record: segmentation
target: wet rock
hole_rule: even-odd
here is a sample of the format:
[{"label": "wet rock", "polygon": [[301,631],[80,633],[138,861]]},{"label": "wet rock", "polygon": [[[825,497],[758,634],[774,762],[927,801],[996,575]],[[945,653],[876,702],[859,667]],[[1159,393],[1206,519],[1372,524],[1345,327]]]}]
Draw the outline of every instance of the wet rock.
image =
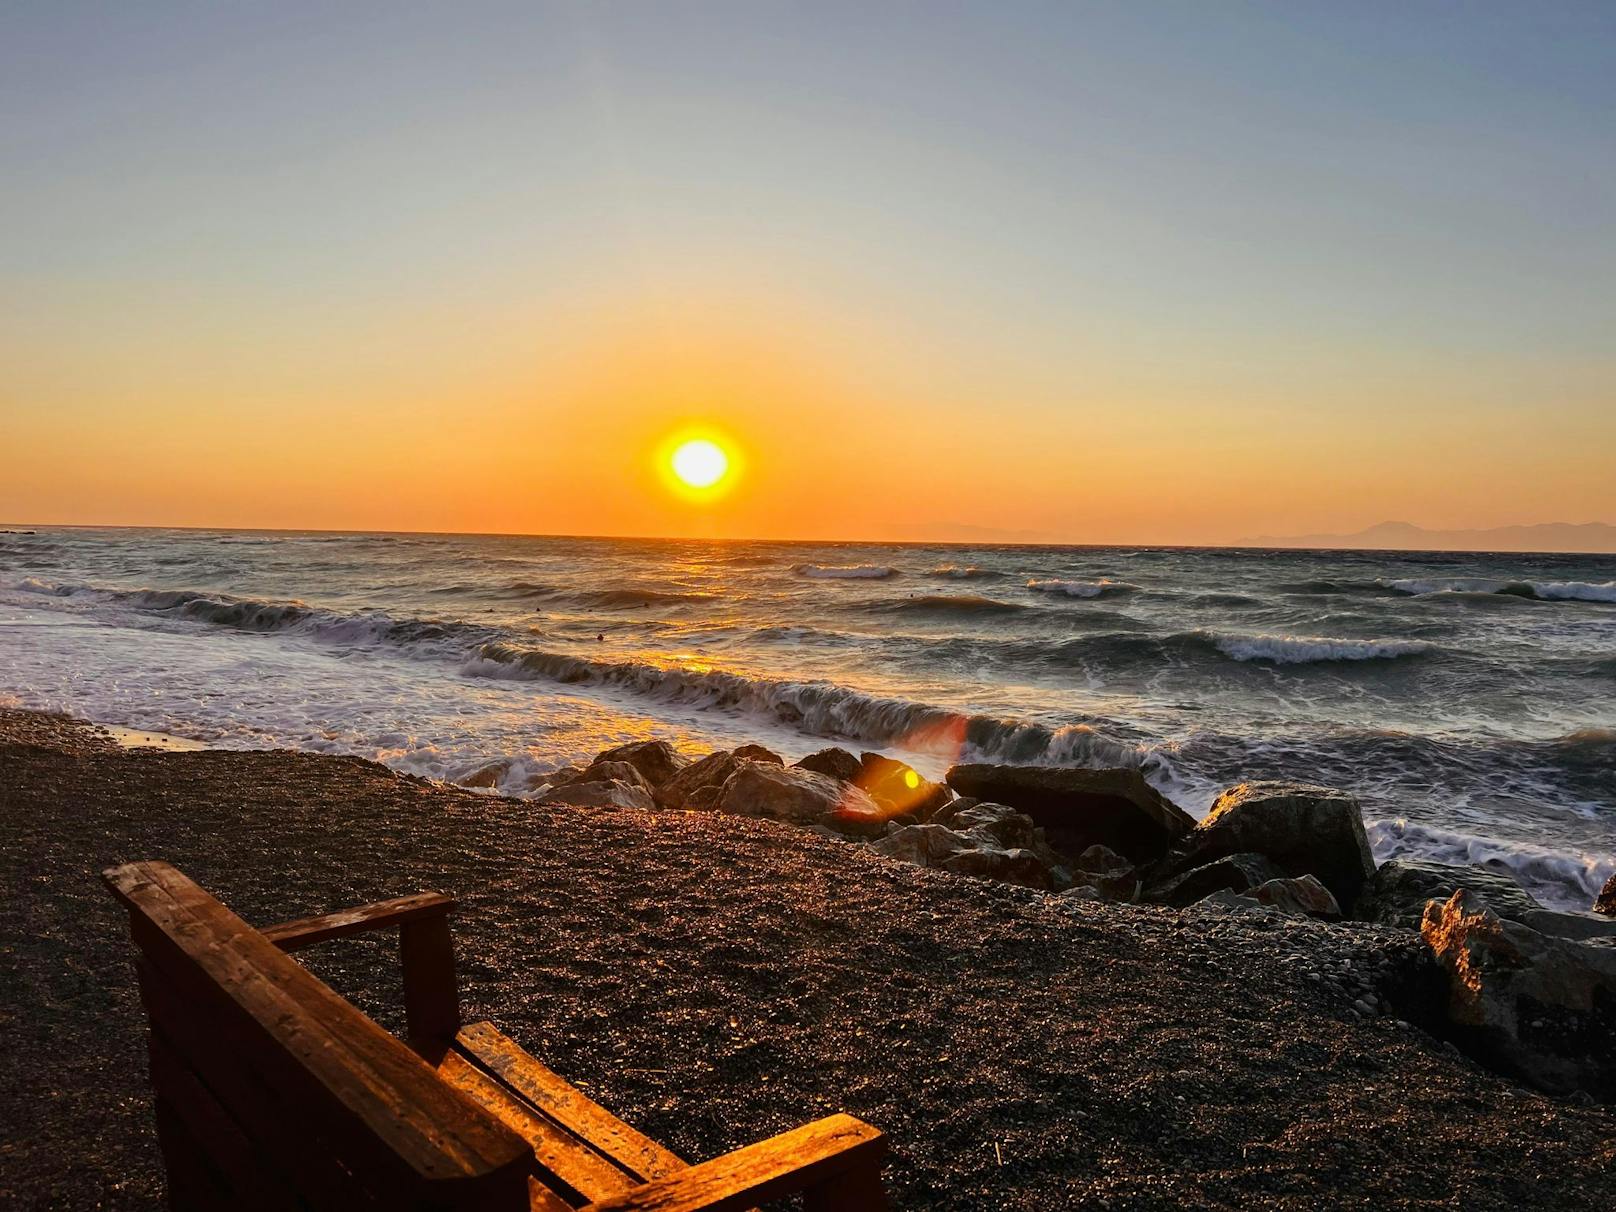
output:
[{"label": "wet rock", "polygon": [[1340,906],[1328,889],[1313,875],[1305,875],[1298,877],[1273,879],[1256,886],[1247,894],[1258,903],[1288,913],[1328,919],[1338,919],[1342,916]]},{"label": "wet rock", "polygon": [[1616,873],[1613,873],[1604,886],[1593,905],[1593,911],[1605,915],[1616,916]]},{"label": "wet rock", "polygon": [[784,759],[779,755],[761,745],[749,743],[741,746],[733,751],[733,755],[737,760],[744,761],[760,762],[784,767]]},{"label": "wet rock", "polygon": [[642,788],[649,792],[653,787],[638,768],[625,761],[605,761],[598,758],[577,782],[619,782]]},{"label": "wet rock", "polygon": [[1217,858],[1242,853],[1260,853],[1292,876],[1315,875],[1330,891],[1340,905],[1353,905],[1375,870],[1358,803],[1352,795],[1334,789],[1287,781],[1259,781],[1239,785],[1223,792],[1188,839],[1186,857],[1177,864],[1179,869],[1203,864]]},{"label": "wet rock", "polygon": [[668,809],[681,809],[698,807],[690,802],[692,797],[702,790],[721,786],[735,771],[739,764],[730,752],[716,751],[686,766],[655,788],[655,797],[658,804]]},{"label": "wet rock", "polygon": [[945,827],[931,824],[921,824],[900,828],[883,838],[871,843],[871,849],[879,853],[921,866],[932,867],[941,866],[944,860],[968,848],[968,842],[959,834]]},{"label": "wet rock", "polygon": [[[948,825],[960,814],[979,805],[983,801],[970,797],[956,797],[941,807],[928,818],[928,823]],[[998,805],[1008,811],[1015,811],[1007,806]]]},{"label": "wet rock", "polygon": [[859,758],[848,750],[836,747],[830,747],[811,754],[794,764],[798,767],[845,782],[855,782],[862,770],[862,764]]},{"label": "wet rock", "polygon": [[958,794],[1006,804],[1031,817],[1045,832],[1052,846],[1075,855],[1095,844],[1105,845],[1136,863],[1156,859],[1195,825],[1193,819],[1149,785],[1137,769],[1086,769],[969,764],[952,767],[946,781]]},{"label": "wet rock", "polygon": [[1521,915],[1517,920],[1542,933],[1573,940],[1616,939],[1616,921],[1611,918],[1590,912],[1563,912],[1544,908],[1530,911]]},{"label": "wet rock", "polygon": [[1156,884],[1145,892],[1145,900],[1181,908],[1190,905],[1217,891],[1228,890],[1241,895],[1270,880],[1285,877],[1285,872],[1263,855],[1251,853],[1236,853],[1194,868],[1180,875]]},{"label": "wet rock", "polygon": [[540,785],[555,788],[585,779],[588,775],[587,768],[575,765],[567,765],[542,775]]},{"label": "wet rock", "polygon": [[1582,1091],[1603,1102],[1616,1102],[1616,946],[1608,942],[1575,942],[1547,936],[1523,924],[1499,917],[1480,894],[1462,888],[1445,901],[1427,905],[1420,933],[1448,980],[1447,1016],[1462,1046],[1479,1059],[1554,1094]]},{"label": "wet rock", "polygon": [[577,781],[545,792],[539,797],[542,802],[592,807],[612,807],[650,810],[656,806],[651,794],[644,786],[613,780]]},{"label": "wet rock", "polygon": [[759,761],[743,761],[724,783],[714,806],[720,813],[760,817],[807,825],[824,825],[841,831],[858,832],[867,828],[879,833],[885,817],[877,805],[859,789],[812,772]]},{"label": "wet rock", "polygon": [[1354,915],[1362,919],[1419,929],[1427,903],[1433,899],[1446,901],[1461,887],[1481,895],[1497,915],[1517,921],[1523,914],[1543,908],[1507,874],[1481,867],[1445,864],[1413,859],[1392,859],[1380,866],[1362,892]]},{"label": "wet rock", "polygon": [[949,828],[980,839],[985,844],[1003,848],[1027,848],[1037,846],[1042,840],[1042,835],[1031,818],[1005,805],[974,802],[964,810],[950,815],[947,824]]},{"label": "wet rock", "polygon": [[666,741],[644,741],[630,743],[604,751],[596,757],[594,765],[610,762],[624,762],[635,767],[651,788],[659,786],[688,765],[690,761],[679,754]]}]

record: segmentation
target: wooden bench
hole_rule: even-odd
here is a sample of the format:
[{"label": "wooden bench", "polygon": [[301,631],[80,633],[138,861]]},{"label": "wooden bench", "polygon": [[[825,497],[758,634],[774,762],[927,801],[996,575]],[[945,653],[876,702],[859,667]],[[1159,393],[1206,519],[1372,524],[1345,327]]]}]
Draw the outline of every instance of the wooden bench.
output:
[{"label": "wooden bench", "polygon": [[[530,1056],[489,1023],[460,1024],[448,919],[450,897],[428,893],[255,930],[173,866],[143,861],[108,870],[103,877],[129,914],[149,1038],[157,1124],[174,1209],[532,1209],[536,1212],[683,1212],[698,1209],[749,1209],[766,1200],[800,1191],[812,1212],[864,1212],[887,1207],[879,1176],[886,1145],[881,1132],[847,1115],[835,1115],[693,1166],[612,1115]],[[286,953],[298,948],[383,927],[399,930],[408,1044],[383,1030]]]}]

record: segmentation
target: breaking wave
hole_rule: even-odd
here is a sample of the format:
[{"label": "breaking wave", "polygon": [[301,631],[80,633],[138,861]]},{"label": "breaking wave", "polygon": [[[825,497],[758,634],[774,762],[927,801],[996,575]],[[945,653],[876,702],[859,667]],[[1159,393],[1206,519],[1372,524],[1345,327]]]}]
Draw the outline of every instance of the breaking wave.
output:
[{"label": "breaking wave", "polygon": [[1165,758],[1148,747],[1110,738],[1082,723],[1058,727],[960,712],[893,697],[882,697],[822,681],[789,681],[633,661],[600,661],[490,641],[462,669],[471,676],[608,686],[674,705],[748,713],[814,735],[902,747],[916,751],[1008,762],[1090,766],[1131,766],[1171,779]]},{"label": "breaking wave", "polygon": [[1102,578],[1094,581],[1051,579],[1035,579],[1027,581],[1027,588],[1037,592],[1070,597],[1088,599],[1138,590],[1138,585]]},{"label": "breaking wave", "polygon": [[1280,635],[1230,635],[1206,633],[1207,637],[1219,651],[1237,661],[1258,661],[1284,665],[1328,662],[1386,660],[1426,655],[1438,651],[1436,646],[1423,641],[1399,640],[1358,640]]},{"label": "breaking wave", "polygon": [[1377,863],[1396,858],[1416,858],[1459,866],[1475,866],[1504,870],[1532,896],[1551,908],[1585,910],[1616,870],[1616,861],[1607,856],[1485,837],[1410,821],[1402,817],[1366,822],[1366,831]]},{"label": "breaking wave", "polygon": [[1616,603],[1616,581],[1601,583],[1570,581],[1529,582],[1466,577],[1424,579],[1417,578],[1388,580],[1379,583],[1392,591],[1411,596],[1429,596],[1441,594],[1472,594],[1503,595],[1536,599],[1542,601],[1579,601]]}]

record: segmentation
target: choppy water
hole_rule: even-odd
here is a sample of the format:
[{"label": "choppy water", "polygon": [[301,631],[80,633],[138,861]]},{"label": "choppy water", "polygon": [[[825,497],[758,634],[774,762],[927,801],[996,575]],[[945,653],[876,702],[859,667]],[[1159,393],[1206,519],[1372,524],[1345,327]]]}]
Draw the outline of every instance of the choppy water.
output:
[{"label": "choppy water", "polygon": [[404,770],[452,780],[493,776],[511,794],[530,790],[541,772],[628,738],[661,735],[693,749],[754,738],[795,756],[834,740],[901,753],[933,773],[959,757],[1080,765],[1139,764],[1160,787],[1198,814],[1219,787],[1250,777],[1293,776],[1350,788],[1363,796],[1377,853],[1502,862],[1548,901],[1584,907],[1616,863],[1616,557],[678,542],[504,537],[61,529],[0,536],[0,694],[14,702],[236,746],[281,745],[374,757]]}]

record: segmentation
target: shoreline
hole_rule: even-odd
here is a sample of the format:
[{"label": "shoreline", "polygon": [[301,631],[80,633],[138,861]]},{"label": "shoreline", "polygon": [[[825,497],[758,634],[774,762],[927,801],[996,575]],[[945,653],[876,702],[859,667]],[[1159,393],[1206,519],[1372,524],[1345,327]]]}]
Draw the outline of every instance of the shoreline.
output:
[{"label": "shoreline", "polygon": [[[1359,988],[1389,997],[1405,973],[1412,936],[1389,927],[1078,900],[914,866],[794,825],[705,813],[544,805],[425,782],[361,760],[294,752],[120,748],[82,722],[0,709],[0,816],[10,897],[0,916],[16,979],[2,1009],[18,1033],[6,1055],[5,1122],[29,1125],[0,1160],[0,1193],[18,1203],[151,1208],[162,1198],[127,941],[94,872],[115,861],[161,857],[177,863],[251,921],[268,921],[438,886],[463,898],[455,926],[469,1015],[493,1021],[630,1122],[698,1159],[824,1109],[846,1108],[891,1134],[896,1208],[1054,1208],[1090,1201],[1130,1207],[1424,1206],[1601,1208],[1616,1202],[1616,1114],[1531,1092],[1478,1067],[1424,1029],[1353,1009]],[[386,1025],[397,1016],[388,949],[357,945],[310,952],[316,972]]]}]

